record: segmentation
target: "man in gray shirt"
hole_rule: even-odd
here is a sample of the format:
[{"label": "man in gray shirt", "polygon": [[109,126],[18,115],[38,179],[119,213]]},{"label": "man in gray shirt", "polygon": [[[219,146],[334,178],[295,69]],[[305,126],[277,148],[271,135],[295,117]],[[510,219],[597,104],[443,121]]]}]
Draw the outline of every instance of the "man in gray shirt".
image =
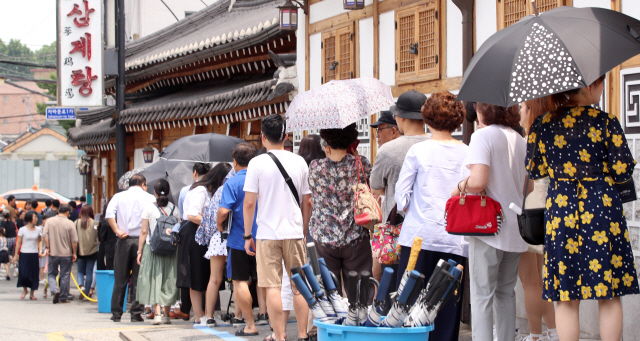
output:
[{"label": "man in gray shirt", "polygon": [[425,133],[421,109],[427,98],[424,94],[414,91],[409,91],[402,94],[395,105],[390,108],[397,123],[398,128],[403,135],[398,138],[388,142],[381,146],[377,153],[371,174],[370,183],[373,194],[378,198],[384,195],[383,210],[383,219],[385,222],[396,203],[394,198],[395,192],[395,186],[406,155],[412,145],[429,139]]}]

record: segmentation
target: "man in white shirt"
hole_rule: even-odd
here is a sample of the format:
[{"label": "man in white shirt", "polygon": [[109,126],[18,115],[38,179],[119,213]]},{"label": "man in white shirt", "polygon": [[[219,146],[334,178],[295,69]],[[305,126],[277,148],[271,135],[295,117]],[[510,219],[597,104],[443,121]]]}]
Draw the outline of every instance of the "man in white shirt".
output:
[{"label": "man in white shirt", "polygon": [[143,208],[147,205],[155,202],[155,197],[147,192],[147,185],[145,177],[140,174],[134,174],[129,181],[129,190],[115,194],[109,203],[105,215],[110,226],[118,238],[115,249],[114,270],[114,284],[111,304],[112,318],[113,322],[120,322],[123,311],[124,298],[128,283],[131,278],[133,303],[130,310],[132,322],[143,322],[142,314],[144,310],[144,306],[135,301],[139,266],[137,262],[138,248],[138,241],[141,230]]},{"label": "man in white shirt", "polygon": [[[262,121],[262,142],[268,153],[253,158],[249,163],[244,186],[245,196],[243,208],[245,233],[243,237],[246,251],[250,256],[256,255],[258,285],[266,289],[270,324],[274,331],[275,340],[284,340],[282,300],[281,299],[282,275],[282,260],[290,277],[290,269],[295,266],[303,266],[306,262],[306,252],[304,236],[306,236],[312,208],[311,193],[308,183],[308,166],[303,158],[284,150],[284,142],[287,138],[285,121],[280,115],[272,114]],[[307,330],[308,307],[302,295],[295,295],[294,300],[294,308],[298,325],[298,339],[308,339]],[[301,202],[297,194],[293,193],[271,155],[279,161],[290,178],[295,190],[302,195]],[[256,238],[258,246],[256,254],[252,233],[255,208],[259,200],[256,222],[258,226]]]}]

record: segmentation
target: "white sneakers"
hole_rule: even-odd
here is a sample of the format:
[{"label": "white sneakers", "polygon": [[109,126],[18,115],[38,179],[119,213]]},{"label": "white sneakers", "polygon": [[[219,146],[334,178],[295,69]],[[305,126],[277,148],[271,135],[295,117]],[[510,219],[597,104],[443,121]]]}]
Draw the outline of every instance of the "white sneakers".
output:
[{"label": "white sneakers", "polygon": [[151,325],[160,325],[162,322],[162,316],[158,315],[155,315],[152,322],[151,321]]},{"label": "white sneakers", "polygon": [[[529,335],[521,339],[521,341],[547,341],[549,340],[546,335],[546,332],[545,334]],[[534,339],[535,336],[538,339]]]},{"label": "white sneakers", "polygon": [[[161,321],[162,324],[171,324],[171,318],[168,316],[162,316]],[[155,321],[155,318],[154,319]]]},{"label": "white sneakers", "polygon": [[196,318],[193,324],[194,328],[197,327],[207,327],[207,320],[206,316],[202,316],[204,317],[201,317],[199,323]]}]

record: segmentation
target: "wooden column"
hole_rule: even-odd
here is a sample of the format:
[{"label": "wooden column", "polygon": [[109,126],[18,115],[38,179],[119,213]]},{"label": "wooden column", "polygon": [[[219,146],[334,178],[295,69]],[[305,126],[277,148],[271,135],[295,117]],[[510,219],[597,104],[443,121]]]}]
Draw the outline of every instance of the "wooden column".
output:
[{"label": "wooden column", "polygon": [[[609,72],[609,76],[606,80],[607,92],[607,101],[605,110],[610,113],[620,118],[620,95],[620,76],[621,66],[617,66]],[[611,0],[611,9],[620,12],[621,10],[621,0]]]}]

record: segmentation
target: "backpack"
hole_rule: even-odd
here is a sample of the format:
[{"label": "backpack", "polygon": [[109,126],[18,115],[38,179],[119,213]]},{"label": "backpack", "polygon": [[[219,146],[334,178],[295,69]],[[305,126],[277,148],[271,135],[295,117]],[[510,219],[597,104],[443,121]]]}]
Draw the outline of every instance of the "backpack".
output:
[{"label": "backpack", "polygon": [[156,219],[156,225],[150,240],[150,248],[152,252],[161,255],[175,255],[177,251],[177,246],[172,243],[171,233],[174,226],[178,223],[178,219],[173,214],[175,206],[172,209],[169,215],[165,215],[162,209],[156,204],[155,204],[162,215]]}]

